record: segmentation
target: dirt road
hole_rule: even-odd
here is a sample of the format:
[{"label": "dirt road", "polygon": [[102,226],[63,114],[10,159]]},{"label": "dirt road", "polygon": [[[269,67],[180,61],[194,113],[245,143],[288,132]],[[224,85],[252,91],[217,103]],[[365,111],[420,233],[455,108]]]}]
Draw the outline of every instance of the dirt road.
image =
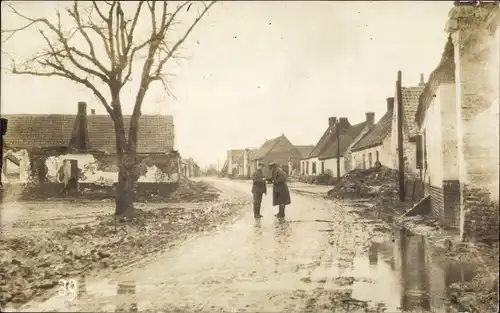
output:
[{"label": "dirt road", "polygon": [[[323,199],[292,193],[292,205],[287,208],[287,217],[282,220],[275,218],[270,195],[264,197],[261,220],[255,220],[250,205],[242,211],[234,223],[215,232],[195,238],[140,265],[118,269],[108,276],[92,279],[74,278],[78,291],[73,294],[71,288],[42,303],[31,302],[20,309],[23,311],[63,311],[67,312],[98,311],[153,311],[218,312],[367,312],[448,312],[447,293],[446,286],[458,280],[472,278],[473,270],[462,264],[450,263],[439,257],[440,252],[430,249],[423,237],[410,235],[403,230],[359,218],[354,208]],[[247,193],[250,197],[248,183],[210,178],[211,183],[223,191],[229,199],[235,194]]]}]

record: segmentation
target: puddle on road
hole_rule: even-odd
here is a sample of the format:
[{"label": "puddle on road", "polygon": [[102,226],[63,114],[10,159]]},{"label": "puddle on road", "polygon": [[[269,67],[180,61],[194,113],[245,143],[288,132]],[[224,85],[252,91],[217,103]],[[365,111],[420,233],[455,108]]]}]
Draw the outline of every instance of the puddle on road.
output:
[{"label": "puddle on road", "polygon": [[[195,307],[203,308],[207,312],[219,308],[229,309],[228,304],[249,312],[298,312],[308,308],[317,311],[329,309],[331,313],[342,307],[351,312],[357,312],[354,308],[365,309],[365,305],[380,313],[384,307],[389,312],[428,312],[443,313],[448,312],[448,286],[453,283],[473,279],[475,270],[468,265],[446,260],[426,242],[424,237],[411,234],[403,229],[394,229],[376,225],[376,230],[381,233],[377,240],[365,240],[371,236],[355,233],[366,232],[359,219],[355,223],[335,220],[328,211],[316,210],[314,217],[292,210],[285,220],[270,218],[255,221],[249,211],[231,227],[212,235],[196,239],[167,254],[156,264],[143,271],[128,275],[119,281],[105,280],[96,281],[79,279],[76,299],[70,302],[64,297],[56,296],[41,304],[27,306],[20,311],[50,311],[67,312],[88,311],[90,307],[103,312],[141,312],[179,303],[189,305],[191,310]],[[343,228],[347,222],[350,228]],[[332,231],[324,231],[330,227]]]}]

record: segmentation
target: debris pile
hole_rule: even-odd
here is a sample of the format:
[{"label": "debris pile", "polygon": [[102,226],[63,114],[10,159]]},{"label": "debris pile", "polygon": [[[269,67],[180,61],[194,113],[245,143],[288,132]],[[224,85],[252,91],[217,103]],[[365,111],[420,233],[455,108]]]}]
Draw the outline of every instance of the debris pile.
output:
[{"label": "debris pile", "polygon": [[178,188],[170,195],[169,200],[173,201],[194,202],[208,201],[212,201],[218,198],[218,190],[208,184],[204,182],[197,182],[184,178],[179,181]]},{"label": "debris pile", "polygon": [[189,236],[213,229],[219,225],[231,221],[234,215],[240,211],[236,208],[247,204],[243,199],[239,201],[220,201],[196,204],[183,208],[172,207],[146,210],[137,209],[134,218],[117,217],[111,214],[103,215],[83,224],[73,225],[53,231],[47,231],[42,235],[11,238],[0,238],[0,303],[2,307],[11,306],[18,306],[35,298],[45,298],[59,283],[59,279],[77,279],[83,275],[88,276],[107,269],[113,269],[146,260],[148,255],[173,247]]},{"label": "debris pile", "polygon": [[398,191],[398,171],[383,166],[379,168],[373,168],[365,170],[359,169],[354,169],[343,176],[337,184],[328,192],[328,196],[333,198],[342,197],[370,197],[381,196],[385,198],[392,198],[396,196]]}]

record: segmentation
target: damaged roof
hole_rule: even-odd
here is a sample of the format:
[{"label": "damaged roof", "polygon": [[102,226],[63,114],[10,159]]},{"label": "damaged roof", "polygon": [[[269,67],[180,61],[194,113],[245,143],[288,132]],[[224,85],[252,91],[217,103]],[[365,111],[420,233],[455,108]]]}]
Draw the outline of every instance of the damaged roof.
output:
[{"label": "damaged roof", "polygon": [[[10,147],[20,149],[27,149],[69,147],[70,142],[77,115],[61,115],[51,114],[45,115],[23,114],[3,116],[9,120],[9,129],[4,138],[5,144]],[[173,150],[174,136],[174,130],[173,117],[169,115],[142,115],[139,120],[138,153],[165,153]],[[112,154],[116,153],[116,146],[114,124],[109,115],[87,115],[87,125],[90,147],[89,151],[103,152]],[[125,131],[127,138],[130,123],[131,115],[124,116]]]},{"label": "damaged roof", "polygon": [[355,143],[351,149],[353,151],[358,151],[376,146],[382,144],[383,140],[392,133],[392,124],[393,110],[386,112],[379,121],[375,124],[373,128],[368,131],[359,141]]},{"label": "damaged roof", "polygon": [[353,142],[361,133],[365,127],[367,122],[365,120],[364,122],[353,125],[345,129],[342,129],[339,134],[340,148],[337,138],[320,153],[318,157],[321,160],[335,158],[338,156],[338,152],[340,152],[340,157],[342,157],[345,152]]}]

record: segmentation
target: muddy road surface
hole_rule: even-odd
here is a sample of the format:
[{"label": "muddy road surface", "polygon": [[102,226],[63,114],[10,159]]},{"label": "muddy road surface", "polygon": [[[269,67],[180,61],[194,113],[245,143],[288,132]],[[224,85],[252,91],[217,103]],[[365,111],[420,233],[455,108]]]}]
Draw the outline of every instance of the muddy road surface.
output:
[{"label": "muddy road surface", "polygon": [[[430,248],[423,237],[411,235],[392,226],[362,219],[349,207],[341,203],[292,192],[292,205],[288,206],[285,219],[274,218],[276,208],[271,206],[271,194],[264,196],[262,212],[263,218],[255,221],[250,205],[242,210],[235,222],[212,233],[199,236],[140,265],[119,269],[101,278],[68,277],[66,286],[47,301],[28,303],[17,311],[87,312],[94,311],[117,312],[173,312],[177,311],[192,312],[450,312],[447,286],[458,280],[471,279],[475,272],[464,264],[450,263],[440,257],[441,253]],[[246,182],[207,178],[214,186],[227,193],[231,191],[244,192],[250,197],[250,184]]]}]

